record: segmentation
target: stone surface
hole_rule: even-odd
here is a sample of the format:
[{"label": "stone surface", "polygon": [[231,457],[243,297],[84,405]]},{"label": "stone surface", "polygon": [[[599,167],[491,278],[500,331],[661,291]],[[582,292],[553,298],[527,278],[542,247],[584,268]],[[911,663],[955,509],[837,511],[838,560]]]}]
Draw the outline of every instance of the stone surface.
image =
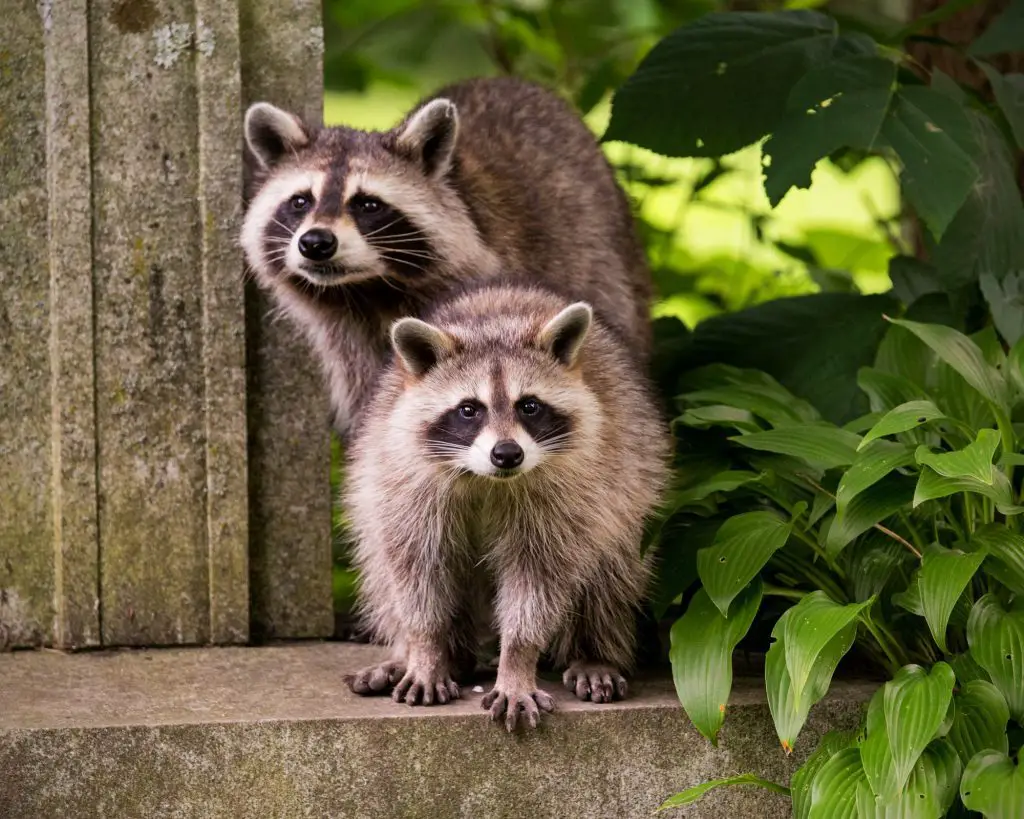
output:
[{"label": "stone surface", "polygon": [[[331,593],[329,405],[318,367],[305,342],[288,322],[273,318],[273,305],[250,283],[247,293],[249,396],[252,620],[254,636],[264,638],[329,637],[334,626]],[[240,18],[242,95],[244,104],[265,100],[297,113],[312,125],[322,122],[322,14],[320,0],[244,0],[239,4]]]},{"label": "stone surface", "polygon": [[[51,651],[0,655],[0,815],[29,819],[55,817],[294,817],[473,817],[646,817],[673,792],[712,778],[748,771],[784,782],[827,729],[854,727],[874,686],[839,681],[814,710],[791,758],[780,750],[759,680],[737,679],[718,749],[703,740],[682,713],[668,679],[639,680],[627,702],[596,706],[570,700],[557,683],[543,683],[557,698],[559,708],[537,732],[510,736],[487,720],[479,705],[481,694],[467,690],[465,699],[450,705],[422,709],[349,694],[340,677],[381,656],[379,649],[363,645],[312,643],[254,649],[184,649],[90,653],[66,656]],[[709,818],[789,816],[787,799],[754,789],[725,789],[671,815]]]},{"label": "stone surface", "polygon": [[[325,394],[308,352],[281,327],[268,326],[265,304],[247,314],[242,257],[237,245],[243,188],[241,119],[244,100],[258,92],[319,116],[321,65],[320,4],[314,0],[166,0],[69,0],[61,3],[16,0],[5,6],[0,42],[0,438],[0,647],[44,644],[70,646],[233,643],[249,640],[251,604],[263,632],[285,637],[331,634],[329,451]],[[254,356],[247,374],[247,344]]]}]

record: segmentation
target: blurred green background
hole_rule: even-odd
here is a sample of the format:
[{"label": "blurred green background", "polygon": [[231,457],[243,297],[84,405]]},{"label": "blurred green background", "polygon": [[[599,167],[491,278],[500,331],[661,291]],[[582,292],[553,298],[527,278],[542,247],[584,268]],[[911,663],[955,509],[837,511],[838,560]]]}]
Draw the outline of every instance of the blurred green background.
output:
[{"label": "blurred green background", "polygon": [[[809,190],[792,190],[776,209],[769,206],[761,182],[762,156],[758,145],[719,159],[666,159],[630,145],[611,143],[604,148],[633,202],[659,293],[654,315],[676,315],[691,327],[708,316],[740,309],[775,298],[821,291],[881,292],[889,289],[888,259],[909,249],[902,230],[898,178],[884,159],[846,154],[819,163]],[[369,129],[388,129],[422,97],[447,83],[467,77],[511,73],[547,84],[574,104],[598,136],[608,121],[611,95],[659,39],[683,23],[722,8],[793,8],[825,5],[811,0],[731,4],[698,0],[325,0],[325,122]],[[344,521],[338,516],[335,549],[335,602],[340,615],[350,608],[354,579],[347,567]],[[335,446],[334,481],[340,481],[340,451]],[[862,13],[880,3],[861,0]]]}]

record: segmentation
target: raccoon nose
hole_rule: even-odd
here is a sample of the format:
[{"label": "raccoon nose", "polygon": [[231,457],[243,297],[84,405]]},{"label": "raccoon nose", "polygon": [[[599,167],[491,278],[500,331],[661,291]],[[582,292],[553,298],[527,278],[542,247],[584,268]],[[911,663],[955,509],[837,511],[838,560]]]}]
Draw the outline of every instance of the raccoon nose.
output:
[{"label": "raccoon nose", "polygon": [[510,439],[497,442],[491,451],[490,458],[495,466],[502,469],[512,469],[517,467],[524,461],[524,451],[516,441]]},{"label": "raccoon nose", "polygon": [[304,257],[313,261],[326,261],[332,257],[338,245],[337,239],[331,231],[320,228],[314,228],[301,235],[298,240],[298,247],[300,252]]}]

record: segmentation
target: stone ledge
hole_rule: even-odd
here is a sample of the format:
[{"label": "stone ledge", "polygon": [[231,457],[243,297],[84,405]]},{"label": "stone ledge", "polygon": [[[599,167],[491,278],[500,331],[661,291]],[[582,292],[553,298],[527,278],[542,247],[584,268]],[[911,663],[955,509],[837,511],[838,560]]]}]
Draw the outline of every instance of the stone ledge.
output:
[{"label": "stone ledge", "polygon": [[[376,647],[339,643],[309,643],[261,648],[168,649],[66,655],[51,651],[0,655],[0,815],[6,819],[130,817],[285,817],[470,817],[474,819],[648,816],[667,795],[707,779],[748,771],[783,782],[827,729],[854,727],[874,685],[836,681],[828,697],[814,709],[794,756],[787,758],[778,746],[760,681],[737,679],[719,749],[702,739],[679,708],[670,679],[638,679],[627,702],[602,705],[578,703],[553,682],[543,684],[557,699],[559,710],[535,733],[510,736],[487,720],[479,707],[480,694],[467,689],[464,700],[445,706],[411,708],[383,698],[358,698],[344,687],[340,677],[381,655]],[[763,791],[730,788],[672,816],[756,818],[788,816],[788,800]]]}]

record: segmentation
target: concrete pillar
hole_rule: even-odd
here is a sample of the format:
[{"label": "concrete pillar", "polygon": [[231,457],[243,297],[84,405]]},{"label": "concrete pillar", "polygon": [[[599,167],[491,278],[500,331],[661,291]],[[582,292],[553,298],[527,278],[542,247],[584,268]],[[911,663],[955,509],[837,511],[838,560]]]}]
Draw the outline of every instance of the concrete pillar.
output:
[{"label": "concrete pillar", "polygon": [[0,47],[0,505],[0,645],[148,645],[246,642],[251,624],[278,637],[326,635],[330,629],[330,514],[326,401],[309,356],[298,341],[267,322],[265,305],[246,295],[238,237],[243,183],[241,117],[245,100],[258,95],[319,111],[321,66],[320,4],[311,0],[90,0],[13,0],[5,5]]}]

